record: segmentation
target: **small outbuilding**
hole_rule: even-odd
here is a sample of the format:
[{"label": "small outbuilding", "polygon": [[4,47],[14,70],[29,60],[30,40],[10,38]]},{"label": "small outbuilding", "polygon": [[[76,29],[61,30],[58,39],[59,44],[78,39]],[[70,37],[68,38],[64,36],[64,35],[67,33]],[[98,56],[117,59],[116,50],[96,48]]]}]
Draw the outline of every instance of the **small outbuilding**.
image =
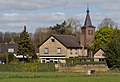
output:
[{"label": "small outbuilding", "polygon": [[105,61],[105,59],[106,59],[104,50],[101,48],[99,49],[98,49],[94,55],[94,61]]}]

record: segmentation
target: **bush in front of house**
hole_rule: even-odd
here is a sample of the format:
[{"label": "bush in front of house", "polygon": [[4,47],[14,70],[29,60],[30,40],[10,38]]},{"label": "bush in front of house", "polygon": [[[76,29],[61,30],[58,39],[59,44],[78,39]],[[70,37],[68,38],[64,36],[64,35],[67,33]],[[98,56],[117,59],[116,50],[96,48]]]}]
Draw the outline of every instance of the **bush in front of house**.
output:
[{"label": "bush in front of house", "polygon": [[19,64],[0,64],[0,72],[48,72],[55,71],[55,65],[52,63],[43,63],[45,64],[37,63],[23,63]]},{"label": "bush in front of house", "polygon": [[106,64],[106,62],[104,61],[97,61],[95,62],[93,58],[66,58],[66,65],[70,67],[72,66],[79,65],[84,65],[97,64]]},{"label": "bush in front of house", "polygon": [[12,53],[9,53],[8,56],[8,63],[9,63],[14,60],[14,57]]},{"label": "bush in front of house", "polygon": [[38,64],[38,68],[37,71],[42,72],[48,72],[55,71],[55,64],[53,63],[40,63],[42,64]]}]

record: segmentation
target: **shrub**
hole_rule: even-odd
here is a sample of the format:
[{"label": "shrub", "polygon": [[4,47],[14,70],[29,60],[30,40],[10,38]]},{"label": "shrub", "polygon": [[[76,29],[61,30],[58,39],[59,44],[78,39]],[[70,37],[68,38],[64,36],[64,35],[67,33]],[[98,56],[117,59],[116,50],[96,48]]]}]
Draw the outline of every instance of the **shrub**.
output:
[{"label": "shrub", "polygon": [[14,57],[12,53],[9,53],[8,56],[8,63],[9,63],[14,60]]},{"label": "shrub", "polygon": [[74,66],[78,64],[84,65],[95,64],[106,64],[106,62],[104,61],[97,61],[99,62],[92,61],[95,59],[91,58],[67,58],[66,61],[66,65],[72,67],[70,66]]},{"label": "shrub", "polygon": [[45,72],[55,71],[55,65],[52,63],[43,63],[45,64],[37,63],[22,63],[20,64],[3,64],[5,65],[1,64],[0,65],[0,72],[44,72],[47,71]]}]

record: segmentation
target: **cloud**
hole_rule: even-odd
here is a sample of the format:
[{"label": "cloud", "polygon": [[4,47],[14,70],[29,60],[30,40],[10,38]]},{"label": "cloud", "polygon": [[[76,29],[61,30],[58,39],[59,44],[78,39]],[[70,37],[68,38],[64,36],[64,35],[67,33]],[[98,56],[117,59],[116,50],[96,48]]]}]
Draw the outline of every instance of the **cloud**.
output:
[{"label": "cloud", "polygon": [[[91,11],[92,9],[96,12],[92,12],[95,14],[89,13],[91,14],[91,18],[93,22],[93,25],[97,26],[102,20],[106,17],[110,18],[114,20],[118,20],[116,21],[119,22],[118,19],[119,21],[120,16],[120,12],[118,12],[120,9],[120,0],[0,0],[0,31],[15,31],[20,32],[23,28],[24,25],[27,25],[28,29],[29,32],[33,32],[35,31],[37,27],[43,26],[47,27],[48,26],[52,26],[58,23],[60,23],[67,19],[72,17],[77,18],[78,18],[81,20],[81,24],[83,25],[85,18],[86,13],[85,12],[81,13],[78,13],[78,11],[84,9],[83,6],[85,7],[88,2],[91,7],[92,5]],[[115,12],[110,12],[113,11]],[[76,12],[77,10],[77,14]],[[62,10],[59,10],[60,9]],[[97,10],[98,9],[100,10]],[[72,11],[73,10],[75,11]]]},{"label": "cloud", "polygon": [[[15,29],[18,31],[17,29],[21,29],[22,27],[22,26],[26,25],[29,26],[30,30],[31,33],[33,31],[34,32],[38,26],[49,26],[60,22],[61,21],[65,20],[66,18],[66,14],[65,14],[61,12],[58,12],[54,13],[46,13],[32,14],[20,14],[16,13],[8,14],[10,13],[4,14],[0,14],[0,29],[5,29],[5,31],[13,31],[12,29],[16,30]],[[33,28],[35,29],[32,29]]]},{"label": "cloud", "polygon": [[6,10],[4,9],[9,10],[33,10],[40,9],[49,8],[61,6],[66,4],[66,2],[59,0],[0,0],[0,10]]},{"label": "cloud", "polygon": [[[98,4],[102,5],[104,3],[111,3],[111,5],[113,1],[116,2],[113,0],[0,0],[0,10],[33,10],[44,9],[48,9],[57,7],[68,8],[81,8],[82,6],[88,4],[86,3],[91,4]],[[117,3],[118,0],[116,0]]]},{"label": "cloud", "polygon": [[[84,22],[86,13],[85,15],[85,13],[75,14],[69,14],[62,12],[55,12],[51,13],[39,13],[35,14],[37,13],[27,14],[26,12],[26,14],[10,13],[0,14],[0,28],[1,30],[4,29],[4,31],[13,31],[17,30],[17,32],[20,32],[24,25],[27,25],[29,30],[27,31],[34,32],[35,32],[36,28],[44,26],[44,27],[53,26],[58,23],[62,23],[65,20],[69,18],[76,18],[81,20],[81,23],[83,26]],[[101,23],[102,20],[107,17],[113,19],[113,20],[115,19],[119,19],[120,17],[120,12],[118,13],[119,12],[114,12],[112,13],[98,13],[90,14],[93,24],[94,25],[96,26]],[[117,22],[118,24],[118,21],[114,21]]]},{"label": "cloud", "polygon": [[[115,1],[114,2],[106,3],[105,5],[105,3],[101,5],[101,9],[108,10],[116,11],[120,10],[120,3],[119,5],[120,1],[116,1],[118,2]],[[114,3],[114,4],[113,5],[113,3]]]}]

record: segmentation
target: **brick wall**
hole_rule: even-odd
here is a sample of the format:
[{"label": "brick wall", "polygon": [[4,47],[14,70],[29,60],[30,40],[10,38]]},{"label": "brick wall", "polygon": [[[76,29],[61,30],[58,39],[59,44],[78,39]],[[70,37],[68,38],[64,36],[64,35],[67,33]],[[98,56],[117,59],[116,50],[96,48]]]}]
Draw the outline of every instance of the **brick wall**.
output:
[{"label": "brick wall", "polygon": [[98,64],[100,65],[96,64],[97,65],[93,64],[95,65],[77,65],[74,67],[61,66],[59,65],[57,69],[59,72],[86,72],[88,70],[95,70],[96,72],[101,71],[107,71],[108,69],[108,67],[104,64]]}]

